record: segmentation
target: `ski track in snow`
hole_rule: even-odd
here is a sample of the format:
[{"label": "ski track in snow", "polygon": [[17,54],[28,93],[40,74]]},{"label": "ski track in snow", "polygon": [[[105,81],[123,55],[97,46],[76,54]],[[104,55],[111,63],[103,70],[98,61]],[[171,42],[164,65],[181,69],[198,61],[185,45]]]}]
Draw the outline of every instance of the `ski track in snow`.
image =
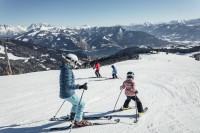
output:
[{"label": "ski track in snow", "polygon": [[[134,132],[143,133],[200,133],[200,73],[200,62],[196,61],[192,58],[180,55],[159,53],[161,54],[149,55],[141,55],[141,60],[132,60],[121,62],[114,64],[117,67],[119,79],[112,79],[108,80],[104,78],[99,79],[95,78],[87,78],[90,77],[95,76],[93,69],[87,69],[73,70],[76,78],[76,83],[79,84],[88,83],[88,89],[84,94],[83,99],[86,104],[84,112],[86,116],[90,116],[113,115],[113,119],[121,119],[120,123],[112,125],[105,125],[72,129],[72,133],[78,133],[82,132],[93,133],[130,133]],[[70,122],[57,122],[47,121],[52,117],[53,117],[61,105],[64,100],[59,98],[59,71],[48,71],[44,72],[38,72],[26,74],[0,77],[0,129],[0,133],[20,133],[27,132],[31,133],[48,132],[48,128],[66,126],[70,124]],[[135,74],[136,87],[139,91],[138,96],[142,102],[144,107],[146,106],[150,109],[140,118],[138,123],[133,123],[135,116],[135,109],[133,109],[121,112],[112,112],[115,104],[120,92],[120,87],[126,77],[126,72],[133,71]],[[57,117],[65,116],[70,113],[71,104],[65,102],[59,113],[58,112]],[[111,77],[112,71],[110,65],[101,67],[100,74],[105,77]],[[122,106],[126,98],[123,91],[115,108],[118,109]],[[83,90],[77,90],[76,93],[80,96]],[[129,106],[135,106],[135,102],[131,101]],[[69,131],[57,131],[65,133]]]}]

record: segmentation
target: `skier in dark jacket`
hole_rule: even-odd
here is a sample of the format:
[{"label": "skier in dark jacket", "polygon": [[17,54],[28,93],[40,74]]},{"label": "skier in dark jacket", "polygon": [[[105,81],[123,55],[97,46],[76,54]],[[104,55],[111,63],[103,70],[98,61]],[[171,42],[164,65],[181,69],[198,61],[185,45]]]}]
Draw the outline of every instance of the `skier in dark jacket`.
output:
[{"label": "skier in dark jacket", "polygon": [[76,55],[72,54],[68,54],[65,58],[64,56],[64,61],[61,66],[60,75],[60,98],[63,99],[64,99],[72,104],[72,106],[70,116],[71,120],[75,120],[75,123],[73,123],[77,126],[86,126],[90,123],[84,120],[83,119],[83,112],[85,104],[81,99],[81,101],[79,105],[80,98],[76,95],[75,90],[78,89],[82,89],[87,90],[87,83],[83,84],[84,85],[75,84],[75,78],[73,73],[72,68],[75,68],[77,63],[78,63],[78,59]]},{"label": "skier in dark jacket", "polygon": [[117,75],[117,70],[115,66],[113,65],[111,66],[113,70],[112,73],[113,80],[114,78],[118,78]]}]

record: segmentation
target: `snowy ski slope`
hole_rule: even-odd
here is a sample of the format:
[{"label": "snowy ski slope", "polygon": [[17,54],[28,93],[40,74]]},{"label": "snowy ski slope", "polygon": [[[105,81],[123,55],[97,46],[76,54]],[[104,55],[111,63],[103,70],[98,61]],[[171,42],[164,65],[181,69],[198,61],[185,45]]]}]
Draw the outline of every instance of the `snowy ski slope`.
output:
[{"label": "snowy ski slope", "polygon": [[[106,125],[80,128],[78,129],[72,129],[72,133],[140,133],[200,133],[200,62],[188,56],[171,54],[159,53],[160,54],[148,55],[140,55],[141,59],[139,60],[130,60],[114,64],[118,70],[119,79],[114,79],[106,80],[105,78],[99,79],[89,77],[95,76],[93,69],[73,70],[78,84],[88,83],[88,89],[84,94],[83,99],[86,103],[85,112],[85,116],[113,115],[113,119],[121,118],[121,122],[115,125]],[[48,132],[50,127],[60,127],[69,125],[71,122],[52,122],[47,120],[54,115],[64,100],[59,98],[59,71],[48,71],[44,72],[38,72],[26,74],[10,76],[0,76],[0,133],[33,133]],[[112,113],[115,103],[120,92],[119,88],[126,77],[127,71],[133,71],[135,74],[136,87],[138,90],[138,96],[142,102],[144,107],[147,106],[149,109],[147,113],[142,117],[138,123],[133,123],[135,114],[135,109],[120,112]],[[102,76],[111,77],[112,71],[111,66],[102,66],[100,72]],[[70,112],[71,105],[66,102],[60,111],[57,116],[64,116]],[[125,98],[124,92],[120,97],[117,107],[118,108],[122,107]],[[77,94],[80,96],[83,90],[76,90]],[[134,106],[133,100],[129,105]],[[59,131],[65,133],[69,131]]]}]

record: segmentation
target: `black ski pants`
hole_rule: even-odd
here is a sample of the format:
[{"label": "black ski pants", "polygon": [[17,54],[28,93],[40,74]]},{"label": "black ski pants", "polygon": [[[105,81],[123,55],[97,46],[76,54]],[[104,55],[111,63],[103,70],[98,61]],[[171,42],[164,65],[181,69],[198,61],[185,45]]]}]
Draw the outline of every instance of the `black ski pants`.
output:
[{"label": "black ski pants", "polygon": [[99,70],[97,70],[95,71],[96,77],[101,77],[100,72],[99,74]]},{"label": "black ski pants", "polygon": [[143,112],[143,107],[141,102],[137,96],[127,96],[127,98],[124,103],[123,107],[126,108],[128,107],[131,100],[132,100],[136,101],[138,112]]},{"label": "black ski pants", "polygon": [[112,74],[113,78],[114,80],[114,78],[118,78],[116,74]]}]

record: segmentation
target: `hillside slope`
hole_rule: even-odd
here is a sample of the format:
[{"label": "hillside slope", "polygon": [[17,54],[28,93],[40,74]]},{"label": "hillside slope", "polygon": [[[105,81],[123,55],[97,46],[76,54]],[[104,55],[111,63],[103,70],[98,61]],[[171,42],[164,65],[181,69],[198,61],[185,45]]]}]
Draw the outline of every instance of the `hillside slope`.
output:
[{"label": "hillside slope", "polygon": [[[81,84],[87,82],[89,89],[84,94],[83,99],[86,103],[85,111],[89,112],[84,115],[113,115],[113,119],[120,118],[121,122],[116,125],[109,125],[88,127],[77,129],[73,129],[71,133],[78,133],[82,132],[93,133],[130,133],[134,132],[139,133],[199,133],[200,131],[200,77],[200,62],[196,61],[188,56],[159,53],[161,54],[149,55],[141,55],[141,60],[130,60],[114,64],[118,70],[119,79],[110,80],[91,78],[87,78],[95,75],[93,69],[74,70],[77,83]],[[59,99],[59,71],[47,71],[45,72],[38,72],[20,75],[8,76],[4,76],[0,77],[0,108],[0,133],[18,133],[27,132],[31,133],[48,132],[48,129],[52,127],[65,126],[70,124],[70,122],[51,122],[47,120],[54,115],[64,100]],[[120,92],[119,88],[126,76],[126,71],[133,71],[135,75],[136,86],[139,92],[138,96],[142,102],[144,107],[148,106],[149,110],[141,119],[137,124],[133,123],[134,119],[135,109],[122,112],[110,113],[113,109],[118,96]],[[70,112],[71,105],[66,102],[61,110],[58,114],[58,116],[64,116]],[[110,66],[103,66],[100,72],[102,76],[111,77],[111,73],[112,71]],[[117,107],[118,108],[123,105],[125,98],[124,92],[120,97]],[[80,96],[83,90],[77,90],[77,94]],[[134,106],[134,101],[129,104]]]}]

